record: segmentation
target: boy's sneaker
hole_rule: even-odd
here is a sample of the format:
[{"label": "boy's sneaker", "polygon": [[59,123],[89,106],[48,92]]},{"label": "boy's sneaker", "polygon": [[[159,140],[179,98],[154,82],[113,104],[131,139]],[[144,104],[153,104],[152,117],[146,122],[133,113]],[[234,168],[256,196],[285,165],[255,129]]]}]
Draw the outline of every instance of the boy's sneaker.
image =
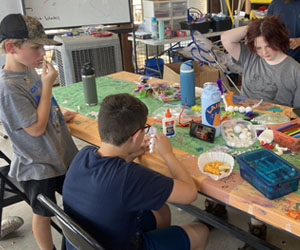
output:
[{"label": "boy's sneaker", "polygon": [[[249,232],[253,235],[261,239],[266,240],[267,226],[265,224],[261,225],[252,225],[250,222],[249,224]],[[238,250],[257,250],[257,249],[251,246],[246,243],[245,244],[242,248],[238,248]]]},{"label": "boy's sneaker", "polygon": [[228,219],[228,213],[226,209],[226,206],[213,201],[208,199],[205,199],[205,211],[206,211],[221,219],[226,220]]},{"label": "boy's sneaker", "polygon": [[20,217],[16,216],[10,216],[2,220],[1,227],[1,232],[0,239],[2,239],[7,235],[15,231],[19,228],[24,224],[24,220]]}]

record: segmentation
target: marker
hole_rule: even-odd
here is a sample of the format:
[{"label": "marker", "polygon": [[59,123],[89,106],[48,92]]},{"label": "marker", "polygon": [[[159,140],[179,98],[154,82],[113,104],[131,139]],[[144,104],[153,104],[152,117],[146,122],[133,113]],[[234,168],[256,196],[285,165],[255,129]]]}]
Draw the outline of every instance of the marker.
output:
[{"label": "marker", "polygon": [[298,134],[293,135],[293,138],[300,138],[300,133],[296,133]]},{"label": "marker", "polygon": [[289,133],[289,136],[292,136],[300,132],[300,129],[297,129],[297,130],[291,133]]},{"label": "marker", "polygon": [[292,130],[284,133],[287,135],[292,135],[298,132],[300,132],[300,129],[298,128],[296,128]]},{"label": "marker", "polygon": [[288,132],[287,133],[298,128],[300,128],[300,124],[292,124],[294,125],[287,128],[281,130],[280,132],[284,133]]},{"label": "marker", "polygon": [[296,124],[290,123],[288,124],[287,124],[276,129],[277,131],[281,131],[280,130],[288,128]]}]

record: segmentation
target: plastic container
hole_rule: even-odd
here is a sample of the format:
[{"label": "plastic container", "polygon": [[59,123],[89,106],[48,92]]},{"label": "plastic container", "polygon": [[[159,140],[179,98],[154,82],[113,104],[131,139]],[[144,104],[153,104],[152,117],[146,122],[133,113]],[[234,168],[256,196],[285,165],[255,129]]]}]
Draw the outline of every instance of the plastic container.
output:
[{"label": "plastic container", "polygon": [[151,37],[153,40],[157,40],[158,36],[157,38],[157,22],[156,17],[152,17],[151,20]]},{"label": "plastic container", "polygon": [[291,164],[285,160],[268,149],[263,148],[257,150],[251,151],[237,156],[237,161],[240,166],[240,173],[242,177],[252,185],[265,196],[269,199],[274,199],[295,191],[298,189],[298,184],[300,177],[300,171]]},{"label": "plastic container", "polygon": [[190,30],[190,31],[194,30],[198,30],[201,33],[208,33],[210,25],[210,23],[208,22],[194,23],[190,23],[186,21],[182,22],[180,22],[181,28],[182,29]]},{"label": "plastic container", "polygon": [[208,82],[206,83],[205,83],[203,87],[204,87],[203,92],[201,98],[202,120],[202,123],[209,126],[215,127],[216,131],[215,137],[219,136],[220,134],[221,113],[220,106],[221,98],[221,94],[218,87],[216,83],[212,82]]},{"label": "plastic container", "polygon": [[214,32],[221,31],[223,31],[228,30],[232,28],[232,22],[230,18],[231,17],[226,17],[225,19],[221,20],[219,20],[213,19],[210,24],[210,28],[213,29]]},{"label": "plastic container", "polygon": [[98,104],[98,100],[96,84],[95,77],[95,71],[91,64],[89,63],[85,63],[82,68],[81,71],[82,78],[83,84],[85,101],[86,105],[91,106],[97,105]]},{"label": "plastic container", "polygon": [[[274,142],[278,143],[281,146],[289,148],[291,150],[295,151],[299,151],[300,149],[300,135],[299,131],[300,127],[300,118],[298,118],[291,121],[284,123],[276,125],[269,125],[268,127],[273,130],[274,134]],[[295,132],[293,133],[289,133],[293,131]]]},{"label": "plastic container", "polygon": [[190,107],[195,105],[195,76],[193,66],[193,62],[194,61],[190,60],[181,64],[180,71],[180,79],[181,99],[181,103],[182,105],[186,105]]},{"label": "plastic container", "polygon": [[[157,58],[154,57],[147,60],[145,60],[145,75],[159,78],[160,76],[159,72],[158,71],[157,62]],[[161,71],[163,75],[164,62],[165,61],[161,58],[159,58],[158,61],[158,65],[160,69],[160,73]],[[154,71],[150,69],[154,69],[156,71]]]},{"label": "plastic container", "polygon": [[279,124],[290,121],[290,118],[284,115],[278,114],[264,114],[259,116],[255,118],[254,117],[254,121],[256,121],[262,124],[267,125],[272,125]]},{"label": "plastic container", "polygon": [[233,119],[231,120],[223,121],[221,124],[221,131],[223,138],[228,146],[236,148],[243,148],[252,146],[257,139],[257,136],[256,131],[251,122],[246,121],[241,119]]},{"label": "plastic container", "polygon": [[164,118],[162,119],[163,133],[166,136],[174,136],[175,134],[175,121],[170,112],[169,108],[168,107]]}]

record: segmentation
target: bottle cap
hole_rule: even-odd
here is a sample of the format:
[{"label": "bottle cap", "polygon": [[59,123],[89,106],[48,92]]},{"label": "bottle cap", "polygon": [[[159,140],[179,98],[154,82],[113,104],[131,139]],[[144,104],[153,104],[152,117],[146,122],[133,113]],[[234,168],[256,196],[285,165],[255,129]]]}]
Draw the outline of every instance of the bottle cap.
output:
[{"label": "bottle cap", "polygon": [[165,117],[169,118],[172,117],[172,116],[168,107],[166,111]]},{"label": "bottle cap", "polygon": [[81,70],[81,74],[84,75],[91,75],[95,74],[95,71],[91,64],[92,63],[85,63],[82,68]]},{"label": "bottle cap", "polygon": [[192,60],[188,60],[190,61],[183,62],[180,67],[180,71],[183,72],[190,72],[194,71],[193,67],[194,65]]},{"label": "bottle cap", "polygon": [[152,22],[156,22],[157,21],[156,17],[152,17],[151,20]]}]

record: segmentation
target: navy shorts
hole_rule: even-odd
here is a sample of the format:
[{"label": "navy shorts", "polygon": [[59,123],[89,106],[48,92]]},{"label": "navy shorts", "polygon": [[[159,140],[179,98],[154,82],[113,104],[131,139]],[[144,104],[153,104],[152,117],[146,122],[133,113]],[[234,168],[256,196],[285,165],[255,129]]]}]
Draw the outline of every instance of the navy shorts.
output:
[{"label": "navy shorts", "polygon": [[20,184],[24,191],[30,202],[30,206],[32,207],[33,213],[41,216],[50,217],[54,215],[40,203],[37,199],[37,195],[41,193],[43,194],[56,203],[55,192],[56,191],[61,194],[62,194],[62,187],[64,182],[65,176],[65,175],[61,176],[42,180],[37,180],[21,181]]},{"label": "navy shorts", "polygon": [[154,215],[151,211],[145,211],[141,217],[141,225],[143,232],[143,249],[148,250],[190,250],[190,241],[187,234],[184,229],[178,226],[171,226],[164,228],[160,229],[156,229],[156,223]]}]

